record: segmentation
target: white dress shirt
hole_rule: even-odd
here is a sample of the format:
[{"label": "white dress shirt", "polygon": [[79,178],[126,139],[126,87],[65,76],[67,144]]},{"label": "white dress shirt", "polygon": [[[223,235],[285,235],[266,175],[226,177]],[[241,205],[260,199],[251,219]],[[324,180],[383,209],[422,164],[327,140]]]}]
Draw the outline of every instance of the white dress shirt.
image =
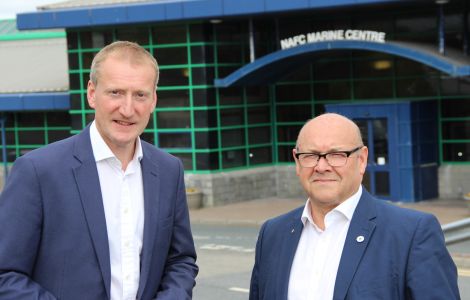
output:
[{"label": "white dress shirt", "polygon": [[362,193],[362,187],[359,187],[358,191],[351,197],[326,214],[324,222],[326,228],[322,231],[313,221],[311,211],[310,198],[306,203],[301,219],[304,225],[296,252],[294,258],[290,274],[288,290],[288,300],[332,300],[333,296],[336,277],[349,225],[354,212]]},{"label": "white dress shirt", "polygon": [[135,300],[139,284],[140,272],[140,255],[143,243],[144,209],[143,185],[140,161],[142,157],[142,150],[140,139],[137,140],[134,156],[124,172],[122,168],[122,164],[112,152],[99,133],[94,122],[90,125],[90,138],[98,172],[105,214],[110,255],[111,275],[111,289],[110,294],[112,300]]}]

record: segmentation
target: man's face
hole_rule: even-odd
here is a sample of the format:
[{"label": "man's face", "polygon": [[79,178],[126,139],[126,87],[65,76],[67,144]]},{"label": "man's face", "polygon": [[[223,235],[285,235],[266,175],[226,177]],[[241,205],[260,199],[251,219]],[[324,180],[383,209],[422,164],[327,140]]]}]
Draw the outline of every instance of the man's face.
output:
[{"label": "man's face", "polygon": [[155,71],[150,64],[138,64],[132,63],[128,60],[116,57],[111,54],[106,60],[102,62],[100,69],[98,81],[96,85],[89,81],[87,93],[89,106],[95,109],[95,120],[97,128],[106,143],[114,153],[120,152],[133,153],[136,139],[143,131],[147,125],[151,114],[155,108],[157,99],[155,88]]},{"label": "man's face", "polygon": [[[332,208],[337,206],[355,193],[358,189],[361,183],[367,164],[367,148],[363,147],[349,156],[345,165],[340,167],[333,167],[329,165],[325,158],[320,158],[316,166],[308,168],[302,167],[296,158],[296,172],[303,187],[310,199],[313,205]],[[361,145],[354,127],[348,122],[338,117],[325,115],[309,122],[302,130],[299,136],[299,152],[305,152],[326,153],[334,151],[349,151]],[[296,151],[294,148],[294,155]]]}]

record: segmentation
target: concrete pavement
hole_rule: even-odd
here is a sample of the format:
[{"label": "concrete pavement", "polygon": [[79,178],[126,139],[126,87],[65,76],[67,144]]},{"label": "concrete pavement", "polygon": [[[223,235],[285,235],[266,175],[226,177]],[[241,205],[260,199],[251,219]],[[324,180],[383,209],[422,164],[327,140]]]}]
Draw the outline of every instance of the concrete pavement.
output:
[{"label": "concrete pavement", "polygon": [[[191,223],[208,224],[225,224],[258,226],[268,219],[278,215],[282,214],[305,204],[305,199],[292,199],[266,198],[235,203],[222,206],[205,208],[190,210]],[[434,214],[442,225],[450,223],[461,219],[470,217],[470,208],[463,199],[455,199],[451,200],[443,199],[435,199],[435,200],[416,202],[418,203],[394,203],[397,205]],[[451,253],[457,265],[461,268],[470,269],[470,248],[463,251]]]},{"label": "concrete pavement", "polygon": [[[197,209],[190,211],[191,221],[199,223],[245,224],[259,225],[268,219],[289,211],[305,204],[305,199],[291,199],[269,198],[264,199],[250,200],[221,206]],[[434,214],[438,219],[442,225],[465,218],[470,217],[470,209],[463,200],[456,199],[452,200],[435,199],[437,200],[423,201],[415,203],[395,203],[396,205],[426,212]]]}]

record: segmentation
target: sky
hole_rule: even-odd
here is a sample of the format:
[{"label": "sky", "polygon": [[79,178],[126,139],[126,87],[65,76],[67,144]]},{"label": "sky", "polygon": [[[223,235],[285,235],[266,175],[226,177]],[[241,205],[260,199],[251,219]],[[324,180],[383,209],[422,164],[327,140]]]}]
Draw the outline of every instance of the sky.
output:
[{"label": "sky", "polygon": [[26,12],[31,12],[36,11],[36,7],[46,4],[50,4],[65,1],[63,0],[0,0],[0,19],[15,18],[17,13]]}]

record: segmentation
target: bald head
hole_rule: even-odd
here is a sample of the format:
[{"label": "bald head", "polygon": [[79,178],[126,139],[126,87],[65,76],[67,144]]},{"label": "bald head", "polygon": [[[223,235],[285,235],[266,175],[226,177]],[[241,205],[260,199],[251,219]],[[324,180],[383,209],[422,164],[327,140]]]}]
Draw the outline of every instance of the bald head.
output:
[{"label": "bald head", "polygon": [[309,140],[309,136],[313,133],[320,139],[323,134],[330,137],[333,135],[339,135],[336,142],[340,144],[349,142],[358,145],[362,145],[363,143],[359,127],[351,120],[344,116],[334,113],[325,113],[307,121],[300,131],[297,138],[296,147],[299,150],[305,142],[305,140]]},{"label": "bald head", "polygon": [[[321,211],[325,214],[357,192],[361,184],[367,166],[368,148],[364,147],[359,128],[353,121],[341,115],[333,113],[327,113],[308,121],[301,129],[297,141],[297,148],[292,150],[296,165],[296,171],[301,183],[311,202],[312,211]],[[318,159],[312,164],[312,158],[315,154]],[[345,158],[338,163],[337,157]]]}]

